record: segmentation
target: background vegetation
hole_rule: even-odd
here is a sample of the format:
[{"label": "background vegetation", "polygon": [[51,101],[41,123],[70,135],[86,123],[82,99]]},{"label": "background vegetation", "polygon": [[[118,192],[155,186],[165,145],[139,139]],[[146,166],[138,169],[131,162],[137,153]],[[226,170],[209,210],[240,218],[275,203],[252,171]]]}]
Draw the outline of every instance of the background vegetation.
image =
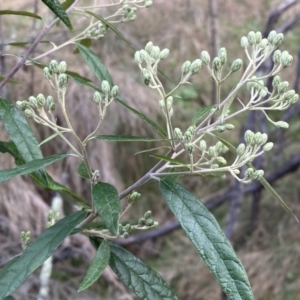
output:
[{"label": "background vegetation", "polygon": [[[216,1],[186,0],[156,0],[151,8],[138,11],[138,18],[133,23],[120,23],[115,26],[140,50],[149,40],[163,48],[169,48],[171,53],[168,60],[161,62],[161,68],[170,80],[164,79],[171,88],[179,77],[183,61],[196,59],[202,50],[207,50],[213,55],[221,47],[227,47],[229,63],[244,53],[239,44],[240,37],[252,30],[267,33],[273,29],[285,33],[285,47],[294,57],[294,65],[281,76],[294,84],[294,88],[299,94],[300,54],[300,3],[293,1],[222,0]],[[253,288],[256,299],[300,299],[300,261],[299,224],[277,204],[269,194],[264,192],[258,183],[241,186],[229,177],[220,179],[193,178],[184,180],[184,185],[206,203],[213,211],[238,253],[245,267]],[[221,299],[222,295],[215,281],[193,248],[152,186],[148,185],[138,191],[142,193],[142,198],[128,217],[134,219],[148,209],[152,209],[154,218],[160,222],[161,227],[151,232],[129,238],[122,243],[161,274],[176,290],[182,299]],[[260,114],[251,113],[247,120],[245,114],[236,121],[236,129],[230,137],[231,141],[237,143],[246,129],[257,130],[268,133],[276,147],[269,155],[256,162],[256,166],[262,166],[268,179],[299,218],[300,214],[299,197],[300,190],[297,179],[300,162],[299,139],[299,121],[300,103],[284,113],[284,119],[290,122],[290,130],[274,132],[274,127],[269,126]],[[45,217],[54,194],[39,190],[29,178],[18,177],[1,185],[0,198],[0,263],[21,251],[20,232],[30,230],[34,237],[45,229]],[[87,265],[93,254],[93,248],[80,237],[74,237],[65,242],[56,253],[50,291],[51,299],[135,299],[117,280],[112,271],[107,269],[102,277],[88,292],[78,295],[76,289],[84,276]],[[159,120],[156,96],[143,85],[138,68],[133,60],[134,50],[109,29],[104,38],[94,42],[92,48],[106,65],[127,102],[152,118]],[[99,167],[103,181],[113,183],[119,190],[141,177],[156,160],[147,154],[133,155],[147,147],[143,144],[133,145],[99,142],[89,149],[93,164]],[[29,44],[16,47],[7,43],[17,41],[31,42],[42,28],[42,24],[29,18],[6,16],[0,16],[0,53],[23,55]],[[211,81],[199,73],[193,80],[194,86],[182,89],[182,99],[178,100],[176,115],[181,117],[175,122],[183,128],[187,127],[197,110],[214,102],[214,91]],[[68,104],[75,130],[81,136],[85,136],[98,121],[91,104],[92,91],[72,84],[68,91],[71,100]],[[14,79],[27,83],[6,85],[0,92],[0,96],[13,102],[27,98],[40,92],[48,94],[41,70],[27,65],[15,75]],[[114,103],[110,108],[102,130],[107,134],[156,135],[151,129],[140,124],[140,120]],[[90,189],[76,174],[77,165],[70,157],[64,164],[56,163],[49,171],[57,181],[64,182],[81,195],[88,195]],[[72,53],[76,46],[69,46],[40,59],[46,63],[53,58],[67,61],[69,68],[89,78],[94,79],[79,56]],[[17,1],[13,0],[0,2],[0,9],[26,10],[44,15],[46,8],[39,0]],[[15,292],[16,299],[35,299],[39,289],[39,270]],[[60,44],[69,39],[70,33],[64,28],[55,26],[44,39]],[[41,146],[45,156],[68,150],[66,145],[58,139]],[[12,56],[0,56],[0,75],[8,73],[18,60]],[[40,142],[51,134],[46,128],[33,124]],[[14,166],[13,159],[5,154],[0,154],[1,169]],[[52,47],[47,43],[41,43],[31,58],[37,57]],[[86,21],[71,15],[72,23],[81,29]],[[5,131],[0,129],[0,140],[6,140]],[[233,79],[224,92],[229,92],[235,83]],[[110,10],[102,10],[99,14],[108,15]],[[260,72],[265,72],[270,66],[266,64]],[[67,204],[64,211],[69,211]]]}]

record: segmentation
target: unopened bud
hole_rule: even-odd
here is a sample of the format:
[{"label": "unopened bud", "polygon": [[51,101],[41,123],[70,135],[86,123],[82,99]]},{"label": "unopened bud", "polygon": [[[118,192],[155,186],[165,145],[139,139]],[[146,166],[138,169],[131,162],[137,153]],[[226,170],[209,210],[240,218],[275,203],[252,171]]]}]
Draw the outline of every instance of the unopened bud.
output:
[{"label": "unopened bud", "polygon": [[201,68],[202,65],[202,61],[199,59],[195,59],[197,60],[193,61],[193,63],[192,63],[190,68],[191,72],[193,75],[199,72]]},{"label": "unopened bud", "polygon": [[[38,108],[38,103],[37,99],[33,96],[30,96],[28,100],[29,100],[29,104],[31,108],[36,109]],[[38,94],[41,95],[43,94]],[[42,104],[41,106],[43,106]]]},{"label": "unopened bud", "polygon": [[231,130],[235,128],[236,127],[232,124],[225,124],[225,128],[228,130]]},{"label": "unopened bud", "polygon": [[53,112],[55,110],[55,106],[54,102],[50,104],[48,108],[49,112]]},{"label": "unopened bud", "polygon": [[96,91],[93,96],[93,100],[97,105],[101,103],[102,98],[100,93],[97,91]]},{"label": "unopened bud", "polygon": [[272,142],[268,142],[268,143],[264,145],[263,150],[263,151],[267,152],[271,150],[272,150],[272,149],[274,145]]},{"label": "unopened bud", "polygon": [[266,143],[268,139],[268,135],[265,133],[264,132],[261,136],[261,145],[262,145]]},{"label": "unopened bud", "polygon": [[186,145],[186,150],[190,153],[188,154],[192,154],[194,150],[194,144],[193,143],[189,143],[187,144]]},{"label": "unopened bud", "polygon": [[213,59],[212,66],[215,71],[219,71],[221,69],[222,65],[221,61],[219,57],[217,57]]},{"label": "unopened bud", "polygon": [[242,156],[244,154],[245,150],[245,144],[241,143],[237,148],[236,152],[238,156]]},{"label": "unopened bud", "polygon": [[150,41],[146,44],[145,49],[149,55],[151,52],[153,47],[153,43]]},{"label": "unopened bud", "polygon": [[145,218],[140,218],[138,222],[138,226],[142,227],[143,225],[144,227],[146,222]]},{"label": "unopened bud", "polygon": [[200,57],[201,55],[201,60],[202,60],[204,64],[209,65],[210,63],[210,56],[208,52],[206,51],[202,51]]},{"label": "unopened bud", "polygon": [[111,90],[111,94],[110,92],[112,98],[114,98],[119,94],[119,90],[118,86],[113,86]]},{"label": "unopened bud", "polygon": [[277,47],[282,44],[282,43],[284,39],[284,35],[281,33],[280,33],[276,35],[273,42],[274,46]]},{"label": "unopened bud", "polygon": [[217,159],[218,163],[225,165],[227,164],[227,161],[224,159],[226,158],[220,157],[215,158]]},{"label": "unopened bud", "polygon": [[145,226],[146,225],[148,227],[150,227],[154,225],[154,221],[151,219],[147,219],[146,222]]},{"label": "unopened bud", "polygon": [[30,109],[25,109],[24,114],[25,112],[25,116],[29,119],[33,119],[34,115],[34,112]]},{"label": "unopened bud", "polygon": [[47,67],[46,67],[43,69],[44,77],[49,80],[50,78],[51,80],[51,72],[49,68]]},{"label": "unopened bud", "polygon": [[148,70],[144,68],[143,70],[142,68],[142,76],[143,80],[146,85],[149,85],[151,80],[151,76]]},{"label": "unopened bud", "polygon": [[280,75],[279,77],[278,75],[274,77],[272,82],[272,86],[275,87],[277,87],[280,83],[281,82]]},{"label": "unopened bud", "polygon": [[254,170],[253,168],[248,168],[245,172],[244,176],[245,176],[246,179],[252,179],[253,178]]},{"label": "unopened bud", "polygon": [[150,219],[152,216],[152,211],[148,210],[150,211],[145,212],[144,217],[146,219]]},{"label": "unopened bud", "polygon": [[170,96],[166,99],[167,105],[167,109],[170,110],[172,106],[173,102],[173,98],[174,97]]},{"label": "unopened bud", "polygon": [[60,88],[65,88],[67,84],[68,80],[68,79],[67,75],[63,73],[64,74],[60,74],[58,78],[58,83]]},{"label": "unopened bud", "polygon": [[282,82],[278,85],[278,92],[279,94],[284,93],[286,92],[289,86],[289,83],[286,81]]},{"label": "unopened bud", "polygon": [[207,148],[207,144],[205,140],[201,140],[199,144],[199,147],[201,151],[205,151]]},{"label": "unopened bud", "polygon": [[274,30],[270,32],[268,36],[268,40],[270,44],[273,44],[274,40],[277,35],[276,31]]},{"label": "unopened bud", "polygon": [[101,88],[104,94],[107,95],[110,93],[110,84],[107,82],[109,81],[103,80],[101,86]]},{"label": "unopened bud", "polygon": [[183,136],[182,132],[179,128],[175,128],[174,131],[174,133],[175,137],[181,140]]},{"label": "unopened bud", "polygon": [[65,73],[67,68],[67,63],[65,61],[61,61],[58,66],[58,72],[61,73]]},{"label": "unopened bud", "polygon": [[268,92],[268,91],[267,87],[265,87],[261,89],[259,93],[259,97],[263,98],[267,96]]},{"label": "unopened bud", "polygon": [[223,66],[227,60],[227,52],[225,48],[221,48],[218,53],[218,57],[219,57],[222,64]]},{"label": "unopened bud", "polygon": [[296,93],[295,94],[295,90],[291,90],[287,91],[284,95],[284,99],[286,100],[289,100],[293,98],[293,97]]},{"label": "unopened bud", "polygon": [[259,47],[263,50],[267,47],[269,43],[268,39],[264,38],[264,40],[263,38],[259,44]]},{"label": "unopened bud", "polygon": [[298,101],[299,97],[299,95],[297,94],[295,94],[290,101],[290,104],[294,104]]},{"label": "unopened bud", "polygon": [[289,124],[287,122],[281,121],[279,121],[274,124],[279,128],[284,128],[284,129],[289,127]]},{"label": "unopened bud", "polygon": [[275,64],[279,64],[281,61],[281,52],[280,50],[276,50],[275,52],[274,50],[273,57],[273,61]]},{"label": "unopened bud", "polygon": [[143,60],[142,59],[139,51],[136,51],[134,57],[135,62],[138,64],[142,64]]},{"label": "unopened bud", "polygon": [[244,62],[240,59],[236,59],[231,65],[231,71],[234,72],[238,71],[241,67],[243,63]]},{"label": "unopened bud", "polygon": [[187,75],[190,71],[191,69],[191,62],[189,61],[187,61],[183,63],[181,70],[183,76]]},{"label": "unopened bud", "polygon": [[41,94],[38,94],[36,100],[39,107],[43,107],[45,105],[46,101],[46,100],[43,94],[39,93]]},{"label": "unopened bud", "polygon": [[250,31],[247,36],[249,44],[250,45],[252,46],[253,45],[256,43],[256,35],[254,31]]},{"label": "unopened bud", "polygon": [[258,170],[254,172],[253,177],[252,175],[253,180],[260,180],[262,179],[264,175],[264,171],[262,170]]},{"label": "unopened bud", "polygon": [[247,130],[244,135],[245,142],[249,145],[250,143],[251,145],[251,143],[254,138],[254,134],[251,130]]},{"label": "unopened bud", "polygon": [[54,102],[54,100],[52,96],[48,96],[46,100],[46,103],[49,108]]},{"label": "unopened bud", "polygon": [[56,60],[51,60],[49,64],[49,68],[50,72],[57,73],[58,73],[58,64]]},{"label": "unopened bud", "polygon": [[160,59],[160,48],[157,46],[153,46],[153,48],[152,48],[150,53],[151,57],[152,57],[156,60]]},{"label": "unopened bud", "polygon": [[289,51],[283,51],[282,54],[281,58],[281,62],[284,68],[288,67],[292,64],[293,58],[288,52]]},{"label": "unopened bud", "polygon": [[160,52],[160,59],[162,59],[162,60],[168,57],[169,53],[169,49],[166,48],[164,49]]},{"label": "unopened bud", "polygon": [[260,43],[262,40],[262,36],[261,31],[260,33],[259,31],[255,33],[256,39],[256,44],[260,44]]},{"label": "unopened bud", "polygon": [[241,47],[245,49],[249,46],[249,43],[247,37],[243,36],[241,39]]}]

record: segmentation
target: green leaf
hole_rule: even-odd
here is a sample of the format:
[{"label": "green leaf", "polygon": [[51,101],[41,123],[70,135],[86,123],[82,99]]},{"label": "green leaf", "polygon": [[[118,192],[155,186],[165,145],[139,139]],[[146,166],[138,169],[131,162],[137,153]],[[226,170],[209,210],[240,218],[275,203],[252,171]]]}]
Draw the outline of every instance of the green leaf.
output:
[{"label": "green leaf", "polygon": [[0,182],[6,181],[16,176],[19,176],[28,174],[43,168],[59,160],[68,156],[70,156],[67,154],[57,154],[41,159],[35,159],[15,168],[11,169],[0,170]]},{"label": "green leaf", "polygon": [[211,105],[203,108],[199,111],[197,113],[194,117],[192,121],[192,125],[193,124],[195,125],[203,116],[212,111],[215,107],[215,105]]},{"label": "green leaf", "polygon": [[90,179],[90,177],[86,168],[86,166],[82,161],[78,167],[77,172],[79,176],[85,179]]},{"label": "green leaf", "polygon": [[134,136],[124,135],[99,135],[94,137],[96,138],[96,139],[109,141],[120,142],[148,142],[165,141],[169,141],[169,139],[155,139],[143,137]]},{"label": "green leaf", "polygon": [[42,19],[39,15],[29,12],[25,11],[21,11],[5,10],[0,10],[0,15],[17,15],[26,16],[42,20]]},{"label": "green leaf", "polygon": [[4,300],[13,300],[15,299],[11,296],[8,296],[3,299]]},{"label": "green leaf", "polygon": [[167,284],[162,278],[162,277],[132,254],[120,246],[113,243],[109,243],[110,247],[111,255],[109,264],[112,269],[126,286],[137,295],[140,299],[151,300],[179,300],[178,296],[174,292]]},{"label": "green leaf", "polygon": [[65,1],[61,4],[61,5],[64,10],[66,10],[76,1],[74,0],[67,0]]},{"label": "green leaf", "polygon": [[101,275],[104,270],[107,266],[109,262],[110,256],[110,248],[107,241],[103,240],[101,244],[97,250],[96,254],[90,266],[84,279],[80,285],[78,292],[80,292],[84,290],[93,284]]},{"label": "green leaf", "polygon": [[[8,45],[18,47],[20,47],[30,44],[30,45],[34,42],[30,41],[28,42],[14,42],[2,44],[0,45]],[[38,43],[52,43],[49,41],[41,41]]]},{"label": "green leaf", "polygon": [[42,1],[57,17],[67,26],[69,30],[73,30],[70,20],[66,12],[63,8],[61,3],[57,0],[42,0]]},{"label": "green leaf", "polygon": [[150,152],[161,149],[166,148],[170,150],[172,148],[168,146],[160,146],[162,147],[158,147],[144,150],[136,152],[134,155],[142,154],[143,153]]},{"label": "green leaf", "polygon": [[[88,38],[86,38],[79,41],[80,46],[81,45],[84,45],[85,47],[90,48],[92,45],[92,39]],[[77,47],[73,52],[73,54],[75,54],[79,53],[79,49]]]},{"label": "green leaf", "polygon": [[44,263],[44,261],[50,257],[56,249],[71,232],[85,217],[86,213],[85,211],[77,211],[59,221],[41,234],[35,241],[28,245],[20,257],[12,264],[7,268],[0,269],[0,300],[7,296],[12,292],[37,268]]},{"label": "green leaf", "polygon": [[[51,176],[43,170],[38,170],[40,171],[35,172],[29,175],[35,180],[36,184],[37,183],[41,186],[48,189],[59,192],[62,194],[65,199],[74,202],[79,205],[87,209],[91,208],[85,204],[84,200],[75,193],[70,190],[66,187],[60,184],[53,180]],[[6,142],[0,142],[0,152],[5,153],[10,153],[15,159],[16,165],[21,165],[25,163],[25,161],[20,154],[14,143],[12,141]]]},{"label": "green leaf", "polygon": [[55,132],[55,133],[51,135],[47,138],[44,140],[38,145],[39,147],[44,144],[58,136],[62,133],[66,132],[64,131],[60,132]]},{"label": "green leaf", "polygon": [[119,198],[118,193],[114,186],[107,183],[99,182],[92,187],[92,199],[95,206],[99,214],[112,234],[118,235],[119,227],[119,220],[121,209],[120,199]]},{"label": "green leaf", "polygon": [[147,117],[130,106],[123,101],[118,97],[114,99],[114,101],[120,104],[125,107],[125,108],[129,110],[136,115],[146,123],[153,127],[161,136],[166,137],[167,137],[167,134],[155,123]]},{"label": "green leaf", "polygon": [[171,158],[165,156],[159,155],[152,155],[152,156],[161,160],[162,160],[173,163],[174,164],[181,165],[189,168],[189,166],[181,162]]},{"label": "green leaf", "polygon": [[85,10],[87,11],[85,12],[91,15],[102,22],[104,24],[113,31],[122,39],[132,48],[135,50],[137,50],[137,48],[127,39],[125,37],[120,31],[109,22],[107,21],[99,15],[96,14],[90,11]]},{"label": "green leaf", "polygon": [[111,87],[114,85],[112,78],[109,73],[106,67],[99,58],[96,54],[86,47],[78,43],[76,43],[77,47],[85,61],[93,73],[97,78],[100,81],[107,80]]},{"label": "green leaf", "polygon": [[237,257],[230,243],[220,228],[218,223],[212,214],[207,209],[194,195],[190,193],[181,185],[171,180],[165,179],[160,179],[160,190],[164,199],[176,217],[189,238],[204,261],[230,300],[254,300],[250,284],[243,266]]},{"label": "green leaf", "polygon": [[[298,218],[297,217],[293,212],[292,210],[284,201],[280,196],[272,187],[266,180],[267,179],[263,178],[260,181],[261,183],[265,188],[280,204],[286,211],[293,215],[297,222],[299,222]],[[230,143],[217,135],[213,134],[213,136],[214,136],[221,141],[224,145],[228,147],[228,148],[232,153],[236,155],[236,148]],[[247,167],[252,168],[255,170],[256,170],[254,166],[249,162],[245,165],[247,165]]]},{"label": "green leaf", "polygon": [[[17,80],[11,79],[7,82],[13,84],[21,84],[22,82]],[[3,81],[5,77],[4,76],[0,76],[0,82],[2,82]]]}]

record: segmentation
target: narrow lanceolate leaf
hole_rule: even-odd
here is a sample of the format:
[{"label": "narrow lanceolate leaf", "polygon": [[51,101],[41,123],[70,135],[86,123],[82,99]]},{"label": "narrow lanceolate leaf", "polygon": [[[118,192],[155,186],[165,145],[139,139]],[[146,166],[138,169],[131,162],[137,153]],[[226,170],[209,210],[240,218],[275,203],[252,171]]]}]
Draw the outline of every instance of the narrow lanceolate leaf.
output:
[{"label": "narrow lanceolate leaf", "polygon": [[122,142],[150,142],[165,141],[169,141],[169,139],[155,139],[143,137],[134,136],[124,135],[99,135],[94,137],[96,138],[96,139],[109,141]]},{"label": "narrow lanceolate leaf", "polygon": [[254,300],[250,284],[243,266],[237,257],[230,243],[222,231],[214,217],[198,199],[194,195],[190,193],[181,185],[169,179],[160,179],[160,190],[166,202],[180,223],[182,227],[204,261],[230,300]]},{"label": "narrow lanceolate leaf", "polygon": [[0,182],[6,181],[16,176],[19,176],[29,174],[45,167],[59,160],[68,156],[68,154],[56,154],[42,159],[38,159],[30,161],[22,165],[15,168],[11,169],[0,170]]},{"label": "narrow lanceolate leaf", "polygon": [[120,104],[124,107],[129,110],[136,115],[146,123],[153,127],[161,136],[166,137],[167,137],[167,134],[155,123],[143,114],[133,108],[127,104],[118,97],[117,96],[114,101]]},{"label": "narrow lanceolate leaf", "polygon": [[162,160],[178,165],[180,165],[188,167],[189,166],[181,162],[171,158],[165,156],[159,155],[152,155],[152,156],[161,160]]},{"label": "narrow lanceolate leaf", "polygon": [[[63,185],[54,181],[48,173],[43,170],[39,170],[30,174],[34,181],[38,184],[44,188],[59,192],[60,192],[65,199],[75,203],[89,210],[89,206],[85,204],[84,200],[79,196],[75,193]],[[4,142],[0,142],[0,152],[4,153],[8,153],[12,155],[15,159],[15,163],[19,166],[24,164],[25,160],[23,159],[14,143],[12,141]]]},{"label": "narrow lanceolate leaf", "polygon": [[[88,38],[86,38],[79,41],[80,46],[81,45],[84,45],[85,47],[90,48],[92,45],[92,39]],[[79,53],[79,50],[76,48],[73,52],[73,54],[75,54]]]},{"label": "narrow lanceolate leaf", "polygon": [[121,210],[121,206],[119,197],[117,191],[115,187],[107,183],[100,182],[93,186],[92,191],[92,199],[95,206],[98,212],[105,223],[107,227],[113,235],[118,235],[119,222],[119,218]]},{"label": "narrow lanceolate leaf", "polygon": [[[13,84],[22,84],[22,82],[17,80],[11,79],[7,82]],[[0,82],[2,82],[3,81],[5,77],[4,76],[0,76]]]},{"label": "narrow lanceolate leaf", "polygon": [[96,254],[90,266],[84,279],[80,285],[78,292],[80,292],[84,290],[93,284],[101,275],[104,270],[107,266],[109,262],[110,256],[110,248],[107,241],[103,240],[101,244],[97,250]]},{"label": "narrow lanceolate leaf", "polygon": [[212,111],[215,107],[215,105],[211,105],[203,108],[198,112],[197,113],[194,117],[192,121],[192,125],[193,123],[194,125],[203,117],[208,113]]},{"label": "narrow lanceolate leaf", "polygon": [[110,247],[111,255],[109,264],[112,269],[118,276],[125,285],[141,299],[146,300],[179,300],[178,296],[174,292],[162,278],[162,277],[132,254],[120,246],[114,243],[110,243]]},{"label": "narrow lanceolate leaf", "polygon": [[67,0],[62,3],[61,4],[62,8],[65,10],[66,10],[76,1],[74,0]]},{"label": "narrow lanceolate leaf", "polygon": [[78,51],[79,49],[80,53],[91,70],[97,78],[100,81],[107,80],[111,87],[114,85],[112,78],[109,73],[106,67],[95,53],[83,45],[77,43]]},{"label": "narrow lanceolate leaf", "polygon": [[42,19],[39,15],[29,12],[25,11],[21,11],[5,10],[0,10],[0,15],[18,15],[30,17],[42,20]]},{"label": "narrow lanceolate leaf", "polygon": [[57,0],[42,0],[42,1],[57,17],[67,26],[69,30],[73,30],[70,20],[66,12],[63,8],[61,3]]},{"label": "narrow lanceolate leaf", "polygon": [[29,244],[20,257],[11,264],[10,264],[8,268],[5,267],[0,270],[0,300],[6,297],[11,293],[37,268],[44,263],[45,260],[51,256],[56,249],[71,232],[85,217],[86,213],[83,211],[78,211],[61,220],[42,233],[33,243]]},{"label": "narrow lanceolate leaf", "polygon": [[77,172],[79,176],[85,179],[90,179],[90,177],[85,164],[82,161],[78,167]]}]

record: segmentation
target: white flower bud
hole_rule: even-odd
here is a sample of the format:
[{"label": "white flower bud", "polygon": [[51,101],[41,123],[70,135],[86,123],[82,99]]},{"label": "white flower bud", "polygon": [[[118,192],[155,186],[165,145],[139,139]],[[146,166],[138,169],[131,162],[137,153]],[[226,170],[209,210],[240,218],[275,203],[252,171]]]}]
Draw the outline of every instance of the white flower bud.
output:
[{"label": "white flower bud", "polygon": [[201,151],[205,151],[207,149],[207,145],[205,140],[201,140],[199,144],[199,147]]},{"label": "white flower bud", "polygon": [[149,85],[151,81],[151,76],[148,70],[144,68],[143,70],[142,68],[142,76],[143,80],[146,85]]},{"label": "white flower bud", "polygon": [[268,91],[267,87],[265,87],[261,89],[259,93],[259,97],[263,98],[267,96],[268,92]]},{"label": "white flower bud", "polygon": [[278,75],[274,77],[272,82],[272,86],[275,87],[279,85],[281,81],[280,76],[278,76]]},{"label": "white flower bud", "polygon": [[167,108],[169,111],[172,107],[173,102],[173,98],[174,97],[170,96],[166,99],[167,104]]},{"label": "white flower bud", "polygon": [[169,53],[169,49],[166,48],[164,49],[160,52],[160,59],[162,59],[162,60],[168,57]]},{"label": "white flower bud", "polygon": [[245,172],[244,176],[245,176],[246,179],[252,179],[253,177],[254,172],[253,168],[248,168]]},{"label": "white flower bud", "polygon": [[150,52],[151,57],[152,57],[156,60],[160,59],[160,48],[157,46],[153,46],[152,50],[151,48],[151,54]]},{"label": "white flower bud", "polygon": [[152,50],[153,46],[153,44],[150,40],[146,45],[145,48],[146,51],[150,54]]},{"label": "white flower bud", "polygon": [[284,99],[286,100],[289,100],[293,98],[293,97],[296,93],[295,94],[295,90],[291,90],[287,91],[284,95]]},{"label": "white flower bud", "polygon": [[275,52],[274,50],[273,57],[273,61],[275,64],[279,64],[281,61],[281,52],[280,50],[276,50]]},{"label": "white flower bud", "polygon": [[216,158],[218,162],[219,163],[225,165],[227,164],[227,160],[226,162],[225,158],[219,156],[219,157]]},{"label": "white flower bud", "polygon": [[296,93],[292,98],[291,100],[290,98],[290,104],[294,104],[298,101],[299,97],[298,93],[297,95]]},{"label": "white flower bud", "polygon": [[223,148],[223,146],[224,146],[222,142],[219,141],[216,143],[215,150],[216,155],[218,155],[222,152]]},{"label": "white flower bud", "polygon": [[268,40],[270,44],[273,44],[274,40],[277,35],[276,31],[274,30],[270,32],[268,36]]},{"label": "white flower bud", "polygon": [[39,93],[41,94],[38,94],[36,99],[37,103],[37,104],[39,107],[43,107],[45,105],[46,101],[46,100],[43,94]]},{"label": "white flower bud", "polygon": [[262,145],[266,143],[268,139],[268,135],[265,133],[264,132],[261,136],[261,145]]},{"label": "white flower bud", "polygon": [[181,71],[183,76],[187,75],[190,71],[191,67],[191,63],[190,61],[186,61],[182,66]]},{"label": "white flower bud", "polygon": [[67,68],[67,63],[65,61],[61,61],[58,66],[58,72],[61,73],[65,73]]},{"label": "white flower bud", "polygon": [[110,92],[110,86],[108,82],[109,81],[103,80],[101,86],[102,92],[106,95],[108,95]]},{"label": "white flower bud", "polygon": [[256,43],[256,36],[255,32],[251,31],[250,31],[247,36],[249,44],[250,45],[252,46],[253,45]]},{"label": "white flower bud", "polygon": [[206,51],[202,51],[200,57],[201,55],[201,60],[202,60],[204,64],[209,65],[210,63],[210,56],[208,52]]},{"label": "white flower bud", "polygon": [[225,124],[225,128],[228,130],[231,130],[235,128],[236,127],[232,124]]},{"label": "white flower bud", "polygon": [[174,133],[175,137],[181,140],[183,136],[182,132],[179,128],[175,128],[174,131]]},{"label": "white flower bud", "polygon": [[282,82],[278,85],[278,92],[279,94],[284,93],[286,92],[289,86],[289,83],[286,81]]},{"label": "white flower bud", "polygon": [[268,142],[268,143],[264,145],[263,150],[264,152],[268,152],[268,151],[272,150],[272,149],[274,145],[272,142]]},{"label": "white flower bud", "polygon": [[193,61],[193,63],[192,63],[190,68],[191,72],[193,75],[199,72],[201,68],[202,65],[202,61],[199,59],[195,59],[197,60]]},{"label": "white flower bud", "polygon": [[243,36],[241,39],[241,47],[245,49],[246,48],[250,45],[249,44],[247,37]]},{"label": "white flower bud", "polygon": [[153,1],[152,0],[148,0],[144,2],[146,3],[144,4],[146,8],[150,7],[153,3]]},{"label": "white flower bud", "polygon": [[142,64],[143,61],[140,54],[140,51],[136,51],[134,57],[135,62],[138,64]]},{"label": "white flower bud", "polygon": [[56,60],[51,60],[49,64],[49,68],[50,72],[57,73],[58,73],[58,64]]},{"label": "white flower bud", "polygon": [[279,128],[284,128],[284,129],[289,127],[289,124],[283,121],[279,121],[274,124]]},{"label": "white flower bud", "polygon": [[244,62],[240,59],[236,59],[236,61],[235,59],[231,65],[231,71],[234,72],[238,71],[241,67],[243,63]]},{"label": "white flower bud", "polygon": [[253,180],[260,180],[262,179],[264,175],[264,171],[262,170],[258,170],[256,171],[255,171],[252,177]]},{"label": "white flower bud", "polygon": [[68,79],[67,75],[63,73],[64,74],[60,74],[58,77],[58,83],[60,88],[65,88],[67,84],[68,80]]},{"label": "white flower bud", "polygon": [[245,148],[246,148],[244,143],[243,143],[239,144],[239,145],[236,150],[236,152],[238,156],[242,156],[244,154],[245,150]]},{"label": "white flower bud", "polygon": [[212,66],[215,71],[219,71],[221,68],[222,67],[222,63],[219,57],[217,57],[213,59]]},{"label": "white flower bud", "polygon": [[96,91],[93,96],[93,100],[97,105],[101,103],[102,99],[102,98],[101,94],[97,91]]},{"label": "white flower bud", "polygon": [[51,72],[49,68],[47,67],[46,67],[43,69],[44,77],[49,80],[51,79]]},{"label": "white flower bud", "polygon": [[263,38],[259,44],[260,49],[264,50],[268,45],[269,44],[268,39],[264,38],[264,40]]},{"label": "white flower bud", "polygon": [[194,144],[193,143],[189,143],[187,144],[186,145],[186,150],[190,153],[188,154],[192,154],[194,150]]},{"label": "white flower bud", "polygon": [[209,156],[214,157],[216,156],[215,146],[212,146],[208,148],[208,152]]},{"label": "white flower bud", "polygon": [[274,39],[273,43],[275,47],[277,47],[282,44],[282,43],[284,39],[284,35],[281,33],[279,33],[279,35],[278,33]]},{"label": "white flower bud", "polygon": [[118,86],[114,85],[116,86],[113,86],[110,93],[112,98],[114,98],[119,94],[119,90]]},{"label": "white flower bud", "polygon": [[250,143],[251,145],[251,143],[254,138],[254,134],[251,130],[247,130],[244,135],[245,142],[249,145]]},{"label": "white flower bud", "polygon": [[227,52],[225,48],[221,48],[218,53],[218,56],[220,59],[223,66],[227,60]]},{"label": "white flower bud", "polygon": [[25,116],[29,119],[33,119],[34,117],[34,112],[30,109],[25,109],[24,114],[25,112]]},{"label": "white flower bud", "polygon": [[259,31],[255,33],[256,39],[256,44],[260,44],[260,43],[262,40],[262,36],[261,31],[260,33]]}]

